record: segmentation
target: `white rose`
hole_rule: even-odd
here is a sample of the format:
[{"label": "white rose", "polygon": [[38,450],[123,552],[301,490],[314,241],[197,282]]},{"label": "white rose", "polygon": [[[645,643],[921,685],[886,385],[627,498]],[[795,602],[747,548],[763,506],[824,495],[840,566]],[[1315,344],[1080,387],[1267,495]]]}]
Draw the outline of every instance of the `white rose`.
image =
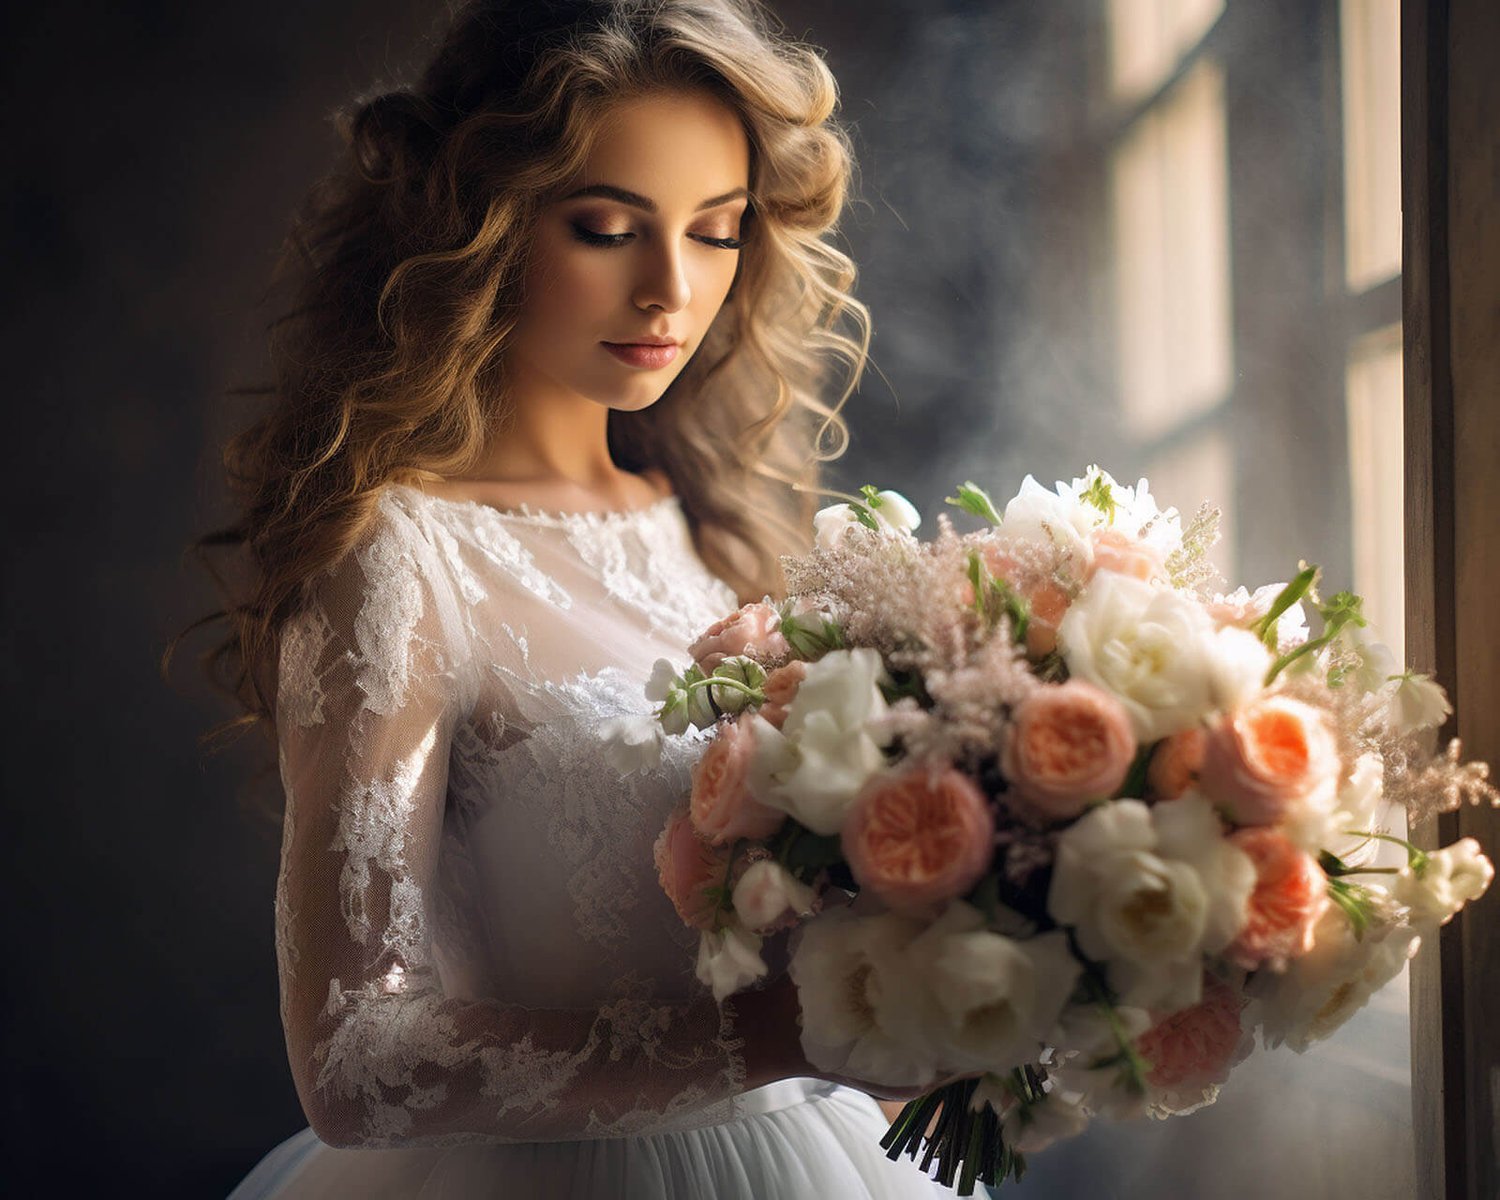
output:
[{"label": "white rose", "polygon": [[1217,661],[1215,627],[1201,605],[1185,596],[1115,572],[1100,572],[1067,611],[1058,628],[1058,643],[1071,676],[1083,678],[1111,693],[1125,706],[1138,741],[1151,742],[1198,723],[1216,706],[1209,664]]},{"label": "white rose", "polygon": [[733,889],[732,902],[735,912],[749,929],[764,929],[774,924],[789,910],[798,915],[811,914],[815,905],[815,889],[800,882],[774,859],[760,859],[746,869]]},{"label": "white rose", "polygon": [[605,744],[606,756],[612,767],[623,775],[628,775],[638,770],[653,768],[660,764],[664,731],[659,721],[651,715],[627,715],[604,721],[598,728],[598,735]]},{"label": "white rose", "polygon": [[1191,792],[1177,800],[1152,807],[1132,798],[1099,805],[1060,835],[1047,904],[1053,919],[1074,928],[1080,949],[1091,959],[1108,964],[1110,981],[1124,1005],[1176,1011],[1201,999],[1202,956],[1223,949],[1242,929],[1257,873],[1249,857],[1225,839],[1218,819],[1207,799]]},{"label": "white rose", "polygon": [[1021,942],[988,930],[983,914],[963,901],[954,901],[909,948],[912,976],[930,991],[933,1001],[932,1040],[946,1068],[1003,1072],[1035,1059],[1042,1041],[1057,1019],[1082,969],[1068,948],[1066,935],[1057,931]]},{"label": "white rose", "polygon": [[910,972],[905,949],[923,927],[923,922],[890,913],[865,918],[843,909],[826,912],[796,931],[788,970],[797,987],[802,1016],[801,1046],[806,1057],[816,1068],[872,1082],[898,1086],[924,1086],[937,1077],[937,1064],[923,1032],[929,997]]},{"label": "white rose", "polygon": [[1494,878],[1494,867],[1473,837],[1465,837],[1449,846],[1428,853],[1426,864],[1420,875],[1404,867],[1395,881],[1395,899],[1411,909],[1410,921],[1415,927],[1444,925],[1467,904],[1483,895]]},{"label": "white rose", "polygon": [[[914,506],[898,492],[885,490],[877,493],[882,503],[877,506],[866,506],[881,530],[895,534],[910,533],[920,525],[920,515]],[[861,523],[849,503],[841,503],[820,509],[814,515],[815,544],[820,549],[831,550],[839,547],[850,530]]]},{"label": "white rose", "polygon": [[769,968],[759,954],[763,938],[752,932],[731,924],[716,932],[701,931],[695,974],[700,982],[711,987],[715,1000],[720,1003],[728,996],[766,974]]},{"label": "white rose", "polygon": [[1284,974],[1261,970],[1251,975],[1245,989],[1255,1003],[1245,1014],[1246,1025],[1260,1025],[1262,1044],[1271,1049],[1286,1043],[1299,1053],[1336,1031],[1382,987],[1395,977],[1420,947],[1421,937],[1399,919],[1400,911],[1382,889],[1371,885],[1368,889],[1376,903],[1373,923],[1358,939],[1340,905],[1330,905],[1314,929],[1314,947],[1307,953],[1290,959]]},{"label": "white rose", "polygon": [[1408,735],[1427,729],[1440,727],[1453,710],[1444,689],[1428,675],[1406,672],[1386,682],[1381,689],[1386,703],[1387,724],[1399,734]]},{"label": "white rose", "polygon": [[839,832],[852,801],[869,777],[884,766],[882,747],[892,736],[878,724],[889,710],[878,683],[887,677],[878,652],[868,648],[831,651],[810,665],[779,731],[757,713],[754,717],[755,747],[748,780],[752,795],[762,803],[785,811],[813,831],[827,836]]}]

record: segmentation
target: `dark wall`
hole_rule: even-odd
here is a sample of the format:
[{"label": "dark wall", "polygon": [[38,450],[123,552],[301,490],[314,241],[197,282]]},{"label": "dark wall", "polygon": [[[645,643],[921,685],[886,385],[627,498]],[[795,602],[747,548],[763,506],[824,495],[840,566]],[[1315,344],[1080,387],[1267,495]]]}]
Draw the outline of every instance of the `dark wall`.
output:
[{"label": "dark wall", "polygon": [[[289,1077],[277,1013],[271,906],[280,832],[265,810],[279,799],[262,747],[248,740],[222,756],[204,756],[194,738],[231,711],[198,682],[192,659],[210,640],[189,640],[170,688],[157,677],[156,659],[170,635],[213,605],[211,588],[181,554],[191,538],[225,516],[216,449],[255,407],[225,391],[259,378],[264,312],[258,306],[288,214],[334,148],[328,115],[406,60],[438,6],[408,1],[252,5],[32,5],[6,39],[3,102],[8,299],[4,332],[12,415],[5,621],[14,743],[5,763],[11,830],[4,840],[15,906],[4,1014],[7,1111],[2,1125],[9,1185],[86,1195],[127,1179],[163,1196],[223,1194],[266,1149],[304,1124]],[[941,399],[946,419],[989,422],[977,399],[1001,338],[994,299],[1008,291],[1025,238],[1026,176],[1010,172],[1038,124],[996,138],[994,113],[958,112],[975,72],[991,70],[973,41],[994,36],[995,5],[779,5],[793,32],[826,44],[865,163],[847,238],[876,318],[876,368],[848,411],[856,433],[845,475],[904,486],[914,437],[951,447],[953,427],[914,430],[901,398],[916,389]],[[1004,74],[999,108],[1025,97],[1027,76]],[[996,63],[1021,57],[1004,43],[993,47]]]},{"label": "dark wall", "polygon": [[136,3],[29,6],[9,19],[3,79],[7,403],[8,509],[3,631],[9,688],[6,862],[11,901],[5,991],[5,1190],[16,1195],[98,1195],[117,1184],[160,1196],[222,1196],[252,1160],[300,1123],[277,1020],[271,924],[277,829],[245,815],[269,790],[251,786],[252,746],[220,759],[201,759],[194,737],[229,712],[195,684],[190,642],[175,691],[160,681],[155,661],[170,634],[211,607],[212,593],[179,555],[192,536],[222,515],[212,449],[249,409],[222,393],[259,372],[261,315],[254,311],[288,214],[333,145],[325,114],[383,70],[388,44],[405,48],[425,22],[425,7],[407,2],[233,5]]}]

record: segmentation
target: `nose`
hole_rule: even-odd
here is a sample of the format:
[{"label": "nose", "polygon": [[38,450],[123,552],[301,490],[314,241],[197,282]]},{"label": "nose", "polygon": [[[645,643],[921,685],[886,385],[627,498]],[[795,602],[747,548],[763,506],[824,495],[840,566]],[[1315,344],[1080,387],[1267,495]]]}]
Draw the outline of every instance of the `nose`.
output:
[{"label": "nose", "polygon": [[669,243],[653,249],[642,257],[639,276],[635,285],[633,300],[636,306],[642,310],[659,309],[666,312],[676,312],[686,306],[692,295],[681,250]]}]

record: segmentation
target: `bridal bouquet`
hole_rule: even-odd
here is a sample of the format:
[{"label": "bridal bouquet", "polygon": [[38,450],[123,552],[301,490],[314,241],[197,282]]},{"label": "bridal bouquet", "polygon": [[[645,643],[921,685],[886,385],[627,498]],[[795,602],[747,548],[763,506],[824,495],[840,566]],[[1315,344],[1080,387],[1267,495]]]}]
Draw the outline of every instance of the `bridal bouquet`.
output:
[{"label": "bridal bouquet", "polygon": [[[701,932],[696,973],[720,1001],[766,974],[762,939],[787,928],[807,1059],[821,1070],[884,1085],[935,1087],[896,1119],[883,1143],[892,1159],[905,1152],[962,1194],[1024,1171],[1024,1154],[1080,1131],[1092,1117],[1184,1114],[1208,1103],[1255,1042],[1303,1050],[1341,1025],[1415,953],[1421,940],[1489,887],[1494,869],[1471,837],[1429,853],[1375,826],[1382,802],[1404,807],[1413,820],[1469,802],[1500,803],[1484,763],[1460,763],[1457,739],[1434,756],[1423,737],[1452,711],[1441,688],[1366,638],[1357,595],[1320,596],[1318,570],[1304,564],[1289,582],[1219,593],[1204,554],[1216,538],[1217,512],[1205,504],[1185,529],[1177,513],[1096,468],[1049,493],[1029,477],[1002,511],[973,483],[947,502],[984,525],[960,534],[946,513],[932,542],[917,540],[918,513],[899,494],[870,487],[817,515],[814,551],[784,560],[789,596],[747,605],[705,631],[684,670],[661,659],[647,687],[654,716],[617,720],[606,732],[622,770],[656,761],[664,736],[713,729],[684,802],[655,843],[660,882],[684,923]],[[1373,865],[1381,840],[1404,847],[1404,866]]]}]

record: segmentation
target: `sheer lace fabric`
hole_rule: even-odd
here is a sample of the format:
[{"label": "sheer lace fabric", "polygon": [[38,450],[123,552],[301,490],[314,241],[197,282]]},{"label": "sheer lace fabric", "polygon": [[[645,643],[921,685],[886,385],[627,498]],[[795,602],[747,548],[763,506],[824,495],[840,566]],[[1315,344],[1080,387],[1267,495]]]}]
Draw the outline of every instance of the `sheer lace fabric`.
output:
[{"label": "sheer lace fabric", "polygon": [[283,1025],[298,1092],[316,1134],[329,1145],[374,1147],[590,1139],[697,1128],[735,1117],[745,1069],[728,1008],[722,1013],[692,976],[694,940],[656,886],[650,847],[669,810],[686,793],[689,766],[706,734],[671,741],[658,768],[621,779],[595,732],[608,717],[650,711],[641,689],[656,657],[685,662],[685,645],[736,602],[732,590],[702,565],[675,497],[622,514],[507,513],[394,485],[382,493],[377,520],[352,553],[314,583],[308,606],[285,625],[278,681],[278,738],[287,809],[275,911]]}]

